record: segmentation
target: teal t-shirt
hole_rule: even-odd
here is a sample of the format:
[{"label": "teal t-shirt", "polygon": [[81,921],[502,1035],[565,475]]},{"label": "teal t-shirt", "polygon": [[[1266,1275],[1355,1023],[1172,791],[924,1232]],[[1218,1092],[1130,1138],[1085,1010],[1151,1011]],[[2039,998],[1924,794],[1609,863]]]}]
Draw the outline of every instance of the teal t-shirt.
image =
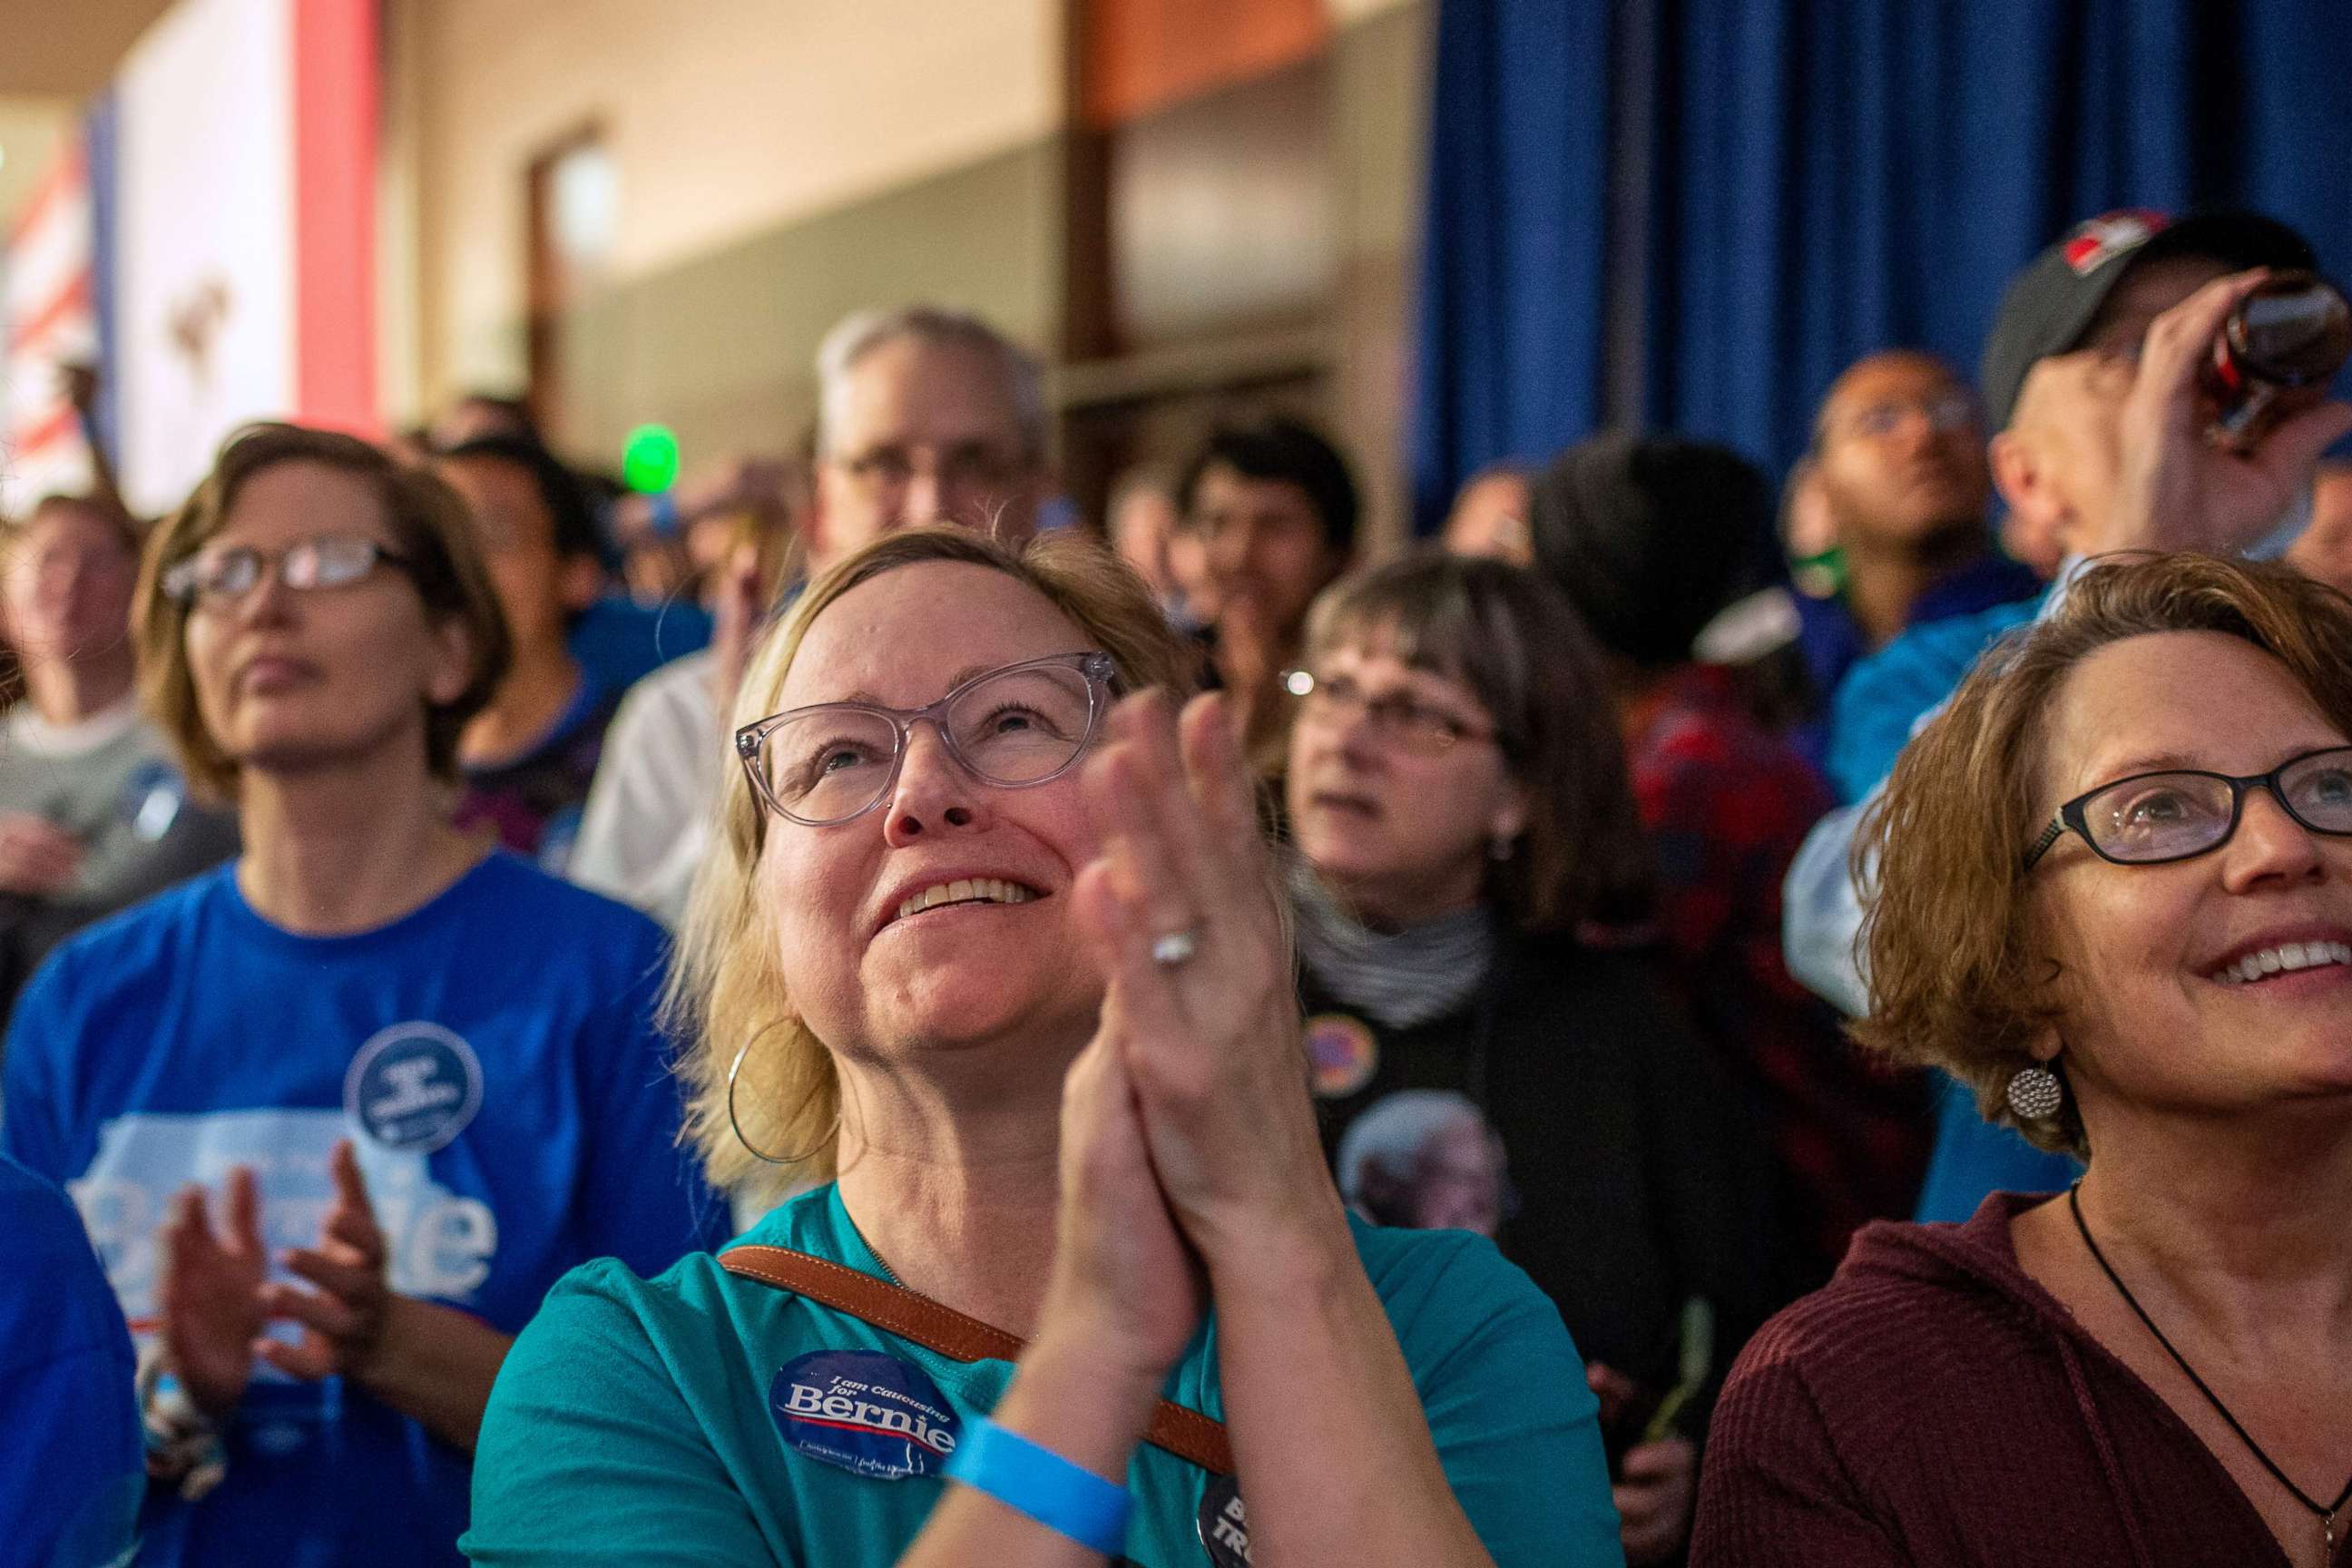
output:
[{"label": "teal t-shirt", "polygon": [[[711,1256],[694,1255],[649,1282],[610,1259],[578,1268],[559,1283],[508,1356],[488,1404],[477,1454],[472,1526],[459,1544],[476,1564],[499,1568],[571,1568],[607,1563],[642,1568],[873,1568],[896,1562],[915,1539],[941,1492],[930,1431],[994,1407],[1014,1373],[1009,1362],[957,1363],[799,1296],[728,1274]],[[1579,1357],[1551,1302],[1486,1240],[1463,1232],[1356,1227],[1358,1251],[1395,1330],[1454,1491],[1499,1568],[1580,1568],[1622,1563],[1593,1396]],[[1136,1505],[1124,1555],[1141,1568],[1184,1568],[1208,1562],[1197,1524],[1209,1476],[1190,1463],[1144,1444],[1129,1466]],[[887,1279],[829,1185],[782,1205],[742,1238],[811,1253]],[[1223,1419],[1213,1317],[1169,1378],[1168,1398]],[[894,1479],[840,1464],[843,1452],[897,1456],[866,1468],[929,1470]]]}]

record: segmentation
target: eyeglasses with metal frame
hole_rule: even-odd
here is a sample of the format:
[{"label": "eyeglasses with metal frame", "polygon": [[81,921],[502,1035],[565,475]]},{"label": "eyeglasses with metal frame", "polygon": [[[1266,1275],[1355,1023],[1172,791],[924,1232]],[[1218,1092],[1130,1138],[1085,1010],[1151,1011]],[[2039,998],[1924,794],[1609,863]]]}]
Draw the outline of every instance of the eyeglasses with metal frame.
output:
[{"label": "eyeglasses with metal frame", "polygon": [[894,790],[917,723],[931,724],[951,758],[973,779],[998,788],[1032,788],[1063,775],[1083,756],[1118,690],[1115,665],[1106,653],[1088,650],[1027,660],[972,674],[932,703],[911,710],[863,702],[822,703],[791,710],[741,727],[735,733],[735,749],[756,796],[779,816],[805,826],[831,826],[859,817],[881,804]]},{"label": "eyeglasses with metal frame", "polygon": [[1461,742],[1496,739],[1494,727],[1472,723],[1439,708],[1400,692],[1370,697],[1349,676],[1320,675],[1305,668],[1285,672],[1284,688],[1311,710],[1319,710],[1334,720],[1363,712],[1376,735],[1406,750],[1431,756],[1445,753]]},{"label": "eyeglasses with metal frame", "polygon": [[330,533],[301,540],[275,552],[247,546],[208,546],[184,557],[165,570],[160,584],[164,595],[182,605],[231,604],[241,600],[257,585],[266,569],[275,567],[281,584],[292,590],[304,591],[346,586],[362,580],[381,563],[410,572],[411,560],[363,534]]}]

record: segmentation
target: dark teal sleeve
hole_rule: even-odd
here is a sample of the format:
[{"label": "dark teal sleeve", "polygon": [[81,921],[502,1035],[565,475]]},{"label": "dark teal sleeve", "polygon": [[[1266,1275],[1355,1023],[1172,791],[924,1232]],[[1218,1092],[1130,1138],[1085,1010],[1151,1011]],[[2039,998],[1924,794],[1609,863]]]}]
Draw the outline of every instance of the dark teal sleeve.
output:
[{"label": "dark teal sleeve", "polygon": [[695,1416],[636,1309],[644,1290],[620,1265],[601,1259],[560,1280],[509,1352],[496,1381],[481,1427],[475,1460],[471,1527],[458,1544],[473,1563],[489,1568],[786,1568],[769,1549],[740,1494]]},{"label": "dark teal sleeve", "polygon": [[1465,1232],[1417,1233],[1410,1257],[1374,1272],[1421,1396],[1439,1457],[1457,1500],[1498,1568],[1622,1568],[1623,1558],[1594,1396],[1586,1384],[1583,1364],[1551,1300],[1489,1243]]}]

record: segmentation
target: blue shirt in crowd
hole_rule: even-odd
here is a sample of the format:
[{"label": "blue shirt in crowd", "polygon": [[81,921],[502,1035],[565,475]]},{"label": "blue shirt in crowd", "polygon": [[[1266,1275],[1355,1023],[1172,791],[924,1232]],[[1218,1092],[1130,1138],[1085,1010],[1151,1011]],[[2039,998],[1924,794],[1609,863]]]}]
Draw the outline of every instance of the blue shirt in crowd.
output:
[{"label": "blue shirt in crowd", "polygon": [[14,1161],[0,1155],[0,1426],[10,1458],[0,1468],[0,1558],[32,1568],[111,1568],[129,1561],[145,1476],[133,1392],[133,1356],[124,1321],[76,1213],[61,1191]]},{"label": "blue shirt in crowd", "polygon": [[[1913,627],[1875,655],[1856,665],[1837,693],[1828,750],[1828,773],[1843,802],[1861,801],[1883,782],[1922,718],[1949,698],[1981,656],[2002,636],[2036,619],[2043,601],[2040,595]],[[1965,1222],[1991,1191],[2055,1192],[2071,1184],[2082,1168],[2071,1158],[2037,1150],[2011,1128],[1987,1122],[1979,1113],[1972,1091],[1938,1071],[1936,1145],[1915,1216],[1922,1221]]]},{"label": "blue shirt in crowd", "polygon": [[567,637],[568,649],[598,690],[619,693],[663,664],[707,647],[714,630],[712,615],[692,600],[683,599],[661,605],[642,605],[623,595],[608,594],[573,618]]},{"label": "blue shirt in crowd", "polygon": [[[676,1144],[681,1108],[651,1016],[666,954],[661,932],[645,917],[497,853],[414,913],[365,934],[324,938],[293,935],[254,912],[226,866],[85,932],[59,949],[24,991],[10,1030],[0,1131],[6,1152],[72,1192],[134,1337],[154,1331],[159,1261],[154,1234],[175,1188],[197,1181],[215,1190],[238,1163],[258,1174],[264,1238],[272,1252],[313,1244],[331,1199],[331,1149],[352,1138],[386,1241],[391,1289],[461,1310],[511,1335],[530,1321],[549,1286],[573,1266],[608,1254],[648,1274],[727,1237],[726,1213]],[[142,1563],[387,1568],[456,1563],[469,1493],[469,1458],[353,1385],[294,1383],[261,1364],[227,1435],[227,1480],[194,1505],[157,1488],[148,1499]]]},{"label": "blue shirt in crowd", "polygon": [[[588,1266],[562,1282],[507,1360],[484,1421],[469,1554],[481,1568],[679,1568],[713,1563],[855,1568],[898,1562],[923,1527],[944,1486],[940,1472],[971,1415],[994,1409],[1015,1373],[1006,1361],[956,1362],[795,1294],[728,1274],[713,1258],[692,1258],[651,1280],[609,1262]],[[1619,1568],[1623,1563],[1593,1396],[1556,1308],[1493,1244],[1465,1232],[1376,1229],[1351,1219],[1359,1255],[1387,1310],[1454,1495],[1498,1568]],[[1129,1485],[1136,1499],[1124,1556],[1152,1566],[1238,1562],[1206,1549],[1246,1522],[1203,1469],[1147,1444],[1129,1461]],[[829,1185],[787,1202],[744,1238],[814,1254],[865,1274],[888,1278]],[[1167,1398],[1220,1419],[1224,1415],[1213,1314],[1169,1377]],[[846,1391],[861,1400],[827,1409],[825,1395]]]}]

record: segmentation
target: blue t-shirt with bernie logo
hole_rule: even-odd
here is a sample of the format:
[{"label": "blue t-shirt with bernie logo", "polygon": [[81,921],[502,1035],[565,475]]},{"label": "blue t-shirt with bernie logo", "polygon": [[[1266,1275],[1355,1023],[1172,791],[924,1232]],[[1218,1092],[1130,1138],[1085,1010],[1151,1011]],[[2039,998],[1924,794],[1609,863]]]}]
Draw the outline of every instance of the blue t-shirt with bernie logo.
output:
[{"label": "blue t-shirt with bernie logo", "polygon": [[[681,1105],[651,1017],[666,953],[661,931],[643,916],[496,853],[414,913],[364,934],[315,939],[287,932],[255,913],[226,866],[80,934],[58,951],[25,990],[10,1028],[0,1110],[0,1147],[73,1195],[134,1337],[144,1344],[155,1330],[159,1225],[176,1189],[195,1181],[219,1194],[233,1165],[256,1170],[270,1253],[313,1244],[335,1194],[329,1157],[338,1140],[352,1138],[386,1244],[391,1289],[467,1311],[509,1335],[529,1322],[549,1286],[574,1265],[606,1256],[649,1274],[728,1237],[727,1212],[676,1144]],[[362,1567],[453,1563],[467,1515],[470,1459],[354,1384],[295,1383],[261,1364],[227,1436],[227,1479],[194,1505],[156,1489],[142,1519],[142,1563]]]}]

